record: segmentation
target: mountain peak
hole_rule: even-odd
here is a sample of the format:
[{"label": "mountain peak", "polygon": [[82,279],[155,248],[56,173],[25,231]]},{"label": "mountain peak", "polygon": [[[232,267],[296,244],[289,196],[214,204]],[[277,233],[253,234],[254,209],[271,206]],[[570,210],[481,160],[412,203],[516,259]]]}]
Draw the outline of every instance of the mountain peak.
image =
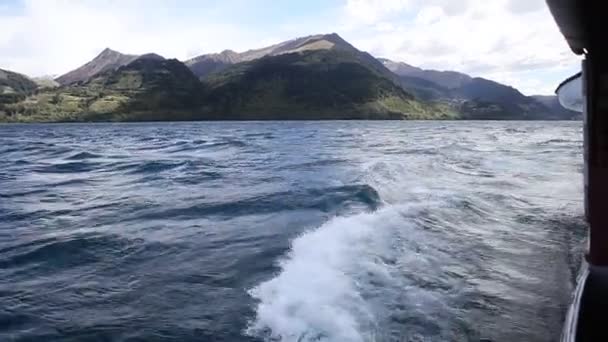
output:
[{"label": "mountain peak", "polygon": [[101,52],[98,56],[98,57],[102,57],[116,55],[123,55],[123,54],[119,52],[108,47],[105,48],[105,49],[101,51]]},{"label": "mountain peak", "polygon": [[332,42],[341,44],[345,43],[348,44],[346,40],[344,39],[338,34],[334,32],[327,34],[323,34],[322,37],[327,40]]},{"label": "mountain peak", "polygon": [[145,54],[137,56],[136,60],[144,59],[151,60],[164,60],[166,59],[162,56],[155,53],[149,53]]},{"label": "mountain peak", "polygon": [[[307,51],[333,50],[348,51],[357,54],[362,53],[353,46],[336,33],[332,32],[312,35],[300,37],[278,43],[265,47],[257,49],[253,49],[238,53],[231,50],[225,50],[220,53],[204,54],[186,61],[186,65],[198,76],[203,78],[212,73],[220,71],[233,64],[252,61],[269,56],[276,56],[285,54],[300,53]],[[382,74],[387,75],[391,73],[385,68],[370,55],[366,53],[362,54],[366,54],[362,58],[368,61],[368,64],[373,65],[374,69]]]},{"label": "mountain peak", "polygon": [[102,52],[89,62],[80,67],[65,74],[57,78],[56,81],[63,85],[67,85],[86,81],[92,77],[102,72],[109,70],[114,70],[133,61],[139,57],[136,55],[127,55],[106,47]]},{"label": "mountain peak", "polygon": [[[353,46],[336,33],[317,34],[296,38],[295,39],[274,45],[275,48],[273,54],[287,53],[304,50],[339,49],[355,49]],[[326,42],[324,44],[319,42]]]},{"label": "mountain peak", "polygon": [[217,55],[217,59],[223,61],[227,63],[238,63],[240,60],[240,54],[232,50],[226,49]]}]

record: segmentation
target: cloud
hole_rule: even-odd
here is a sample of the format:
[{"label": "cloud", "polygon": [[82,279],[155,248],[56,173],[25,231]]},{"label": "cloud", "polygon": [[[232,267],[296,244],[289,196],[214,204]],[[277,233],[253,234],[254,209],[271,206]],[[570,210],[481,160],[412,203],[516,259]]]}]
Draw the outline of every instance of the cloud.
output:
[{"label": "cloud", "polygon": [[359,23],[368,24],[372,24],[388,16],[397,14],[407,8],[411,1],[409,0],[348,0],[345,7],[347,15]]},{"label": "cloud", "polygon": [[[412,0],[383,5],[373,0],[353,0],[363,15],[365,8],[374,8],[365,21],[358,21],[359,16],[352,16],[347,3],[345,12],[348,34],[356,45],[377,55],[423,67],[468,72],[481,77],[498,77],[497,81],[507,82],[528,94],[538,91],[538,82],[545,82],[547,77],[539,77],[537,82],[529,78],[535,76],[535,71],[543,75],[552,70],[575,70],[578,66],[578,58],[571,55],[543,0],[510,0],[432,1]],[[555,83],[541,87],[545,91],[553,88]]]},{"label": "cloud", "polygon": [[419,11],[415,19],[415,25],[431,25],[436,23],[443,19],[446,15],[442,7],[438,6],[426,6]]},{"label": "cloud", "polygon": [[244,49],[254,47],[259,40],[259,35],[255,28],[246,29],[229,21],[223,22],[230,10],[211,3],[205,5],[204,11],[189,12],[189,3],[181,1],[179,7],[172,6],[173,2],[162,0],[104,0],[100,1],[86,0],[26,0],[23,4],[23,9],[19,15],[0,15],[3,28],[0,32],[0,66],[33,75],[64,73],[90,60],[104,48],[109,47],[127,53],[137,54],[151,52],[155,52],[167,57],[185,59],[199,53],[216,51],[222,48]]},{"label": "cloud", "polygon": [[539,10],[544,6],[544,1],[517,0],[509,0],[507,4],[507,9],[516,14],[531,12]]}]

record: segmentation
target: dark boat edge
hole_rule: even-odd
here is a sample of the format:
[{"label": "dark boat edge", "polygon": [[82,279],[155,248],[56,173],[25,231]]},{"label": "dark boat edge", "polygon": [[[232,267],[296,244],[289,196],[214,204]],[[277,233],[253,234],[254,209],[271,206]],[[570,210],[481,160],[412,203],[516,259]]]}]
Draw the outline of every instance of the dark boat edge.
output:
[{"label": "dark boat edge", "polygon": [[[586,0],[545,0],[561,32],[573,53],[583,56],[582,67],[582,87],[581,91],[583,119],[584,148],[585,216],[588,223],[588,248],[577,279],[577,283],[562,331],[561,342],[590,341],[608,341],[608,330],[603,320],[608,309],[608,42],[605,38],[605,5],[602,1]],[[561,87],[574,78],[569,78],[556,89],[558,93]]]}]

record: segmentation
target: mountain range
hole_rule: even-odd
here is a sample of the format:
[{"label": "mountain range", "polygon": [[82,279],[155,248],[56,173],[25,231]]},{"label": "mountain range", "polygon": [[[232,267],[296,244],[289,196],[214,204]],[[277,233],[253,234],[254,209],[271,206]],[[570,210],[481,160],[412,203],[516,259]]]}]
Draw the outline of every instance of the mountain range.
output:
[{"label": "mountain range", "polygon": [[569,120],[578,118],[577,114],[561,108],[554,96],[525,96],[516,89],[493,81],[453,71],[425,70],[405,63],[378,58],[359,50],[336,34],[332,33],[298,38],[263,48],[239,53],[229,50],[218,53],[202,55],[183,62],[154,54],[128,55],[107,48],[88,63],[53,80],[33,80],[23,75],[0,69],[0,121],[128,121],[189,120],[391,119],[466,119]]}]

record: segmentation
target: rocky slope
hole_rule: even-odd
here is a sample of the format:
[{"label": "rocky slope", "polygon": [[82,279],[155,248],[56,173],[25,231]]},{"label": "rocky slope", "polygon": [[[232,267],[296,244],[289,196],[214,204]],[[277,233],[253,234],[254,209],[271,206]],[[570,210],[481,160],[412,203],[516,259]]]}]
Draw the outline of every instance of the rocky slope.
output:
[{"label": "rocky slope", "polygon": [[264,57],[295,53],[297,52],[327,50],[340,51],[349,52],[356,55],[360,62],[373,69],[379,72],[388,78],[395,78],[395,75],[382,65],[382,63],[368,53],[360,51],[343,39],[336,33],[330,34],[314,35],[298,38],[263,48],[238,53],[230,50],[226,50],[218,54],[208,54],[196,57],[185,62],[188,67],[198,76],[203,79],[213,72],[217,72],[225,69],[234,64],[253,61]]},{"label": "rocky slope", "polygon": [[139,56],[133,55],[126,55],[116,51],[106,48],[101,53],[88,63],[55,79],[60,85],[69,85],[81,82],[85,82],[94,76],[109,70],[115,70],[122,66],[126,65],[137,58]]}]

